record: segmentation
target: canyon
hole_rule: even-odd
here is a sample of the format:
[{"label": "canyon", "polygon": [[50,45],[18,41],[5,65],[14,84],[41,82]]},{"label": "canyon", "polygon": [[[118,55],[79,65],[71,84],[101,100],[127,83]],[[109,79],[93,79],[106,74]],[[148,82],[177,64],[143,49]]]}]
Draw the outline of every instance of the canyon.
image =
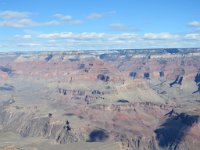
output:
[{"label": "canyon", "polygon": [[60,150],[64,149],[75,150],[79,150],[83,149],[90,150],[98,149],[113,150],[179,150],[198,150],[200,146],[200,124],[199,120],[200,112],[200,49],[196,48],[186,49],[143,49],[135,50],[131,49],[121,50],[96,50],[53,52],[0,52],[0,150],[48,150],[55,149]]}]

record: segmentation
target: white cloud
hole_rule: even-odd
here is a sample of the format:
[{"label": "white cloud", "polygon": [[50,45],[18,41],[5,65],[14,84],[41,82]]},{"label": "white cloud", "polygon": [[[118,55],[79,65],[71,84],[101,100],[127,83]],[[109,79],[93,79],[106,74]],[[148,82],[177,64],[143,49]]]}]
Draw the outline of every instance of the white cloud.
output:
[{"label": "white cloud", "polygon": [[54,39],[52,39],[47,42],[51,43],[56,43],[56,40]]},{"label": "white cloud", "polygon": [[200,34],[196,33],[190,33],[185,35],[185,39],[194,40],[200,40]]},{"label": "white cloud", "polygon": [[101,18],[105,15],[104,14],[98,13],[93,13],[91,14],[86,17],[88,20],[92,20]]},{"label": "white cloud", "polygon": [[3,27],[9,27],[18,28],[22,28],[36,26],[39,24],[35,22],[34,22],[30,19],[20,19],[18,20],[8,20],[0,21],[0,26]]},{"label": "white cloud", "polygon": [[95,40],[108,38],[110,35],[103,33],[87,32],[78,33],[66,32],[60,32],[62,33],[58,33],[42,34],[38,35],[38,38],[49,38],[58,39],[56,38],[61,39],[68,39],[83,40],[83,41],[86,40]]},{"label": "white cloud", "polygon": [[146,33],[145,35],[144,33],[144,37],[145,39],[154,40],[167,40],[174,39],[178,39],[180,36],[176,34],[166,33]]},{"label": "white cloud", "polygon": [[31,27],[44,26],[55,26],[60,25],[63,23],[57,20],[52,20],[45,22],[36,22],[30,19],[23,18],[25,19],[12,20],[8,20],[0,21],[0,27],[5,27],[20,28],[27,28]]},{"label": "white cloud", "polygon": [[32,37],[33,36],[29,34],[21,35],[18,34],[14,36],[17,38],[27,39],[31,39]]},{"label": "white cloud", "polygon": [[32,35],[24,35],[23,37],[24,39],[28,39],[32,38]]},{"label": "white cloud", "polygon": [[88,20],[92,20],[99,19],[105,16],[110,15],[116,14],[116,11],[108,11],[110,12],[98,13],[95,12],[90,14],[85,18]]},{"label": "white cloud", "polygon": [[7,46],[9,47],[17,45],[20,49],[41,50],[72,50],[83,49],[81,50],[90,49],[110,49],[133,48],[158,48],[181,47],[199,47],[200,34],[194,33],[181,34],[163,33],[147,33],[143,35],[139,35],[134,33],[120,33],[110,34],[106,33],[88,32],[75,33],[73,32],[54,32],[56,33],[39,34],[41,33],[31,35],[27,34],[23,35],[18,35],[15,37],[20,37],[24,39],[24,41],[19,38],[14,38],[15,42],[12,41],[12,45]]},{"label": "white cloud", "polygon": [[105,33],[101,33],[89,32],[84,32],[82,33],[73,35],[75,36],[73,37],[81,40],[85,40],[92,39],[93,40],[94,39],[98,40],[96,39],[103,39],[107,36],[106,35]]},{"label": "white cloud", "polygon": [[108,27],[110,30],[121,31],[131,32],[135,30],[134,27],[133,27],[129,25],[118,23],[113,23],[115,24],[110,24]]},{"label": "white cloud", "polygon": [[130,41],[135,41],[140,39],[139,35],[138,35],[134,33],[120,33],[122,34],[117,34],[109,35],[109,36],[108,40],[112,40],[110,41],[115,40]]},{"label": "white cloud", "polygon": [[32,20],[31,16],[32,16],[33,13],[26,12],[10,11],[2,11],[4,12],[0,12],[0,27],[4,27],[21,28],[25,28],[41,26],[55,26],[62,25],[66,23],[75,24],[79,24],[83,22],[81,20],[73,19],[72,16],[68,15],[58,14],[53,15],[53,16],[55,19],[54,20],[50,20],[45,22],[40,22]]},{"label": "white cloud", "polygon": [[200,27],[200,22],[196,21],[192,21],[194,22],[190,22],[189,25],[195,27]]},{"label": "white cloud", "polygon": [[71,20],[69,23],[77,25],[83,23],[83,22],[84,21],[80,20],[76,19],[78,20]]},{"label": "white cloud", "polygon": [[[119,48],[129,48],[133,47],[133,44],[139,39],[137,35],[132,33],[114,34],[99,33],[93,32],[71,33],[73,32],[63,32],[59,33],[55,33],[43,34],[38,35],[39,40],[41,37],[43,41],[46,40],[47,40],[50,45],[45,45],[46,49],[48,49],[48,47],[56,47],[57,45],[57,49],[61,50],[62,49],[100,49]],[[56,43],[55,41],[56,39]]]},{"label": "white cloud", "polygon": [[62,32],[60,33],[53,33],[45,34],[41,34],[37,37],[42,38],[69,38],[73,37],[74,34],[71,32],[66,32],[68,33]]},{"label": "white cloud", "polygon": [[58,13],[52,16],[57,19],[57,21],[61,24],[67,23],[74,24],[81,24],[82,22],[82,21],[78,19],[74,19],[72,16],[68,15],[60,14]]},{"label": "white cloud", "polygon": [[0,18],[3,19],[11,19],[22,18],[26,18],[30,16],[31,14],[27,12],[23,12],[13,11],[4,11],[0,12]]},{"label": "white cloud", "polygon": [[58,19],[63,21],[67,21],[72,20],[72,16],[68,15],[59,14],[55,14],[54,17]]},{"label": "white cloud", "polygon": [[81,42],[79,41],[93,42],[98,41],[102,42],[102,43],[106,41],[111,42],[120,42],[118,41],[125,42],[146,42],[154,44],[159,43],[166,43],[170,44],[173,42],[180,42],[184,40],[189,40],[189,41],[193,40],[197,40],[200,39],[200,34],[196,33],[179,34],[165,33],[147,33],[143,35],[139,35],[135,33],[122,33],[114,34],[91,32],[83,32],[79,33],[67,32],[54,32],[56,33],[38,34],[34,36],[34,37],[28,34],[22,35],[20,35],[20,37],[25,38],[31,38],[31,37],[39,40],[39,41],[47,39],[51,44],[51,42],[64,41],[62,40]]},{"label": "white cloud", "polygon": [[132,33],[113,34],[100,33],[92,32],[73,33],[71,32],[60,32],[62,33],[57,33],[41,34],[37,36],[40,38],[55,38],[53,39],[58,38],[70,39],[83,40],[99,40],[97,39],[106,40],[132,40],[137,38],[137,35]]},{"label": "white cloud", "polygon": [[41,46],[41,44],[37,43],[21,43],[17,44],[17,46],[22,47],[34,47]]},{"label": "white cloud", "polygon": [[56,20],[52,20],[50,21],[38,23],[37,22],[37,26],[56,26],[61,24],[62,23]]},{"label": "white cloud", "polygon": [[20,19],[18,20],[8,20],[0,22],[0,26],[5,27],[21,28],[35,27],[38,26],[51,26],[60,25],[60,22],[55,20],[50,21],[46,22],[34,22],[33,20],[29,19]]},{"label": "white cloud", "polygon": [[124,24],[116,23],[114,24],[110,24],[109,27],[114,28],[121,28],[127,25]]}]

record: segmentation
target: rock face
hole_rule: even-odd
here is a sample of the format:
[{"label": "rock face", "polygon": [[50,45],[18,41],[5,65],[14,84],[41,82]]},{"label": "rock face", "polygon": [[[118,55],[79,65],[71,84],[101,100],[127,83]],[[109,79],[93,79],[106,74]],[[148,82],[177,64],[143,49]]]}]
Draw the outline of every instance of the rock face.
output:
[{"label": "rock face", "polygon": [[120,141],[121,141],[122,145],[123,150],[124,149],[133,150],[131,149],[136,150],[134,149],[139,150],[146,150],[144,149],[156,150],[160,149],[157,145],[157,143],[154,137],[150,137],[147,139],[148,138],[139,137],[129,138],[125,135],[117,135],[116,139]]},{"label": "rock face", "polygon": [[199,117],[200,116],[194,115],[190,115],[183,113],[177,113],[172,110],[172,111],[167,114],[164,123],[161,124],[159,128],[155,130],[156,136],[157,139],[160,147],[170,149],[177,149],[181,141],[183,140],[187,133],[190,128],[196,123],[198,123]]},{"label": "rock face", "polygon": [[4,85],[0,87],[0,90],[3,91],[13,91],[14,90],[14,86],[8,84],[4,84]]},{"label": "rock face", "polygon": [[30,137],[42,139],[60,144],[81,143],[87,142],[95,145],[95,142],[108,143],[116,142],[124,150],[153,150],[172,149],[176,150],[193,149],[198,149],[200,145],[200,124],[199,120],[200,112],[199,106],[200,96],[200,75],[199,71],[200,65],[200,49],[158,49],[156,50],[125,50],[101,51],[51,52],[12,54],[1,54],[5,59],[0,59],[0,132],[11,132],[19,134],[21,137],[26,138]]},{"label": "rock face", "polygon": [[32,113],[28,113],[28,115],[25,111],[21,111],[15,112],[13,115],[13,112],[9,112],[8,108],[10,104],[6,103],[4,103],[4,104],[0,106],[0,124],[2,127],[3,131],[15,132],[19,133],[22,137],[29,137],[27,136],[36,137],[42,137],[54,139],[59,143],[61,144],[68,143],[78,142],[79,140],[75,135],[72,130],[69,126],[65,126],[63,127],[61,123],[56,125],[53,124],[53,120],[51,120],[51,116],[43,117],[34,117]]},{"label": "rock face", "polygon": [[103,74],[99,74],[97,77],[97,79],[98,79],[105,82],[109,81],[109,76]]},{"label": "rock face", "polygon": [[197,90],[192,93],[194,94],[198,92],[200,93],[200,71],[198,71],[198,73],[196,75],[194,80],[198,88]]},{"label": "rock face", "polygon": [[20,150],[18,149],[14,146],[8,146],[0,148],[0,150]]},{"label": "rock face", "polygon": [[[191,128],[198,123],[199,116],[195,115],[191,115],[184,113],[178,113],[173,110],[166,114],[167,115],[162,115],[162,111],[165,112],[168,110],[167,106],[160,106],[153,104],[148,103],[138,104],[128,104],[121,106],[114,105],[110,109],[109,106],[96,107],[92,107],[93,111],[88,111],[93,113],[95,110],[99,110],[97,117],[98,117],[98,121],[96,122],[94,117],[89,119],[97,126],[101,126],[105,128],[110,131],[110,133],[104,129],[95,129],[89,132],[88,133],[86,129],[84,134],[88,134],[89,138],[88,142],[103,142],[112,139],[122,144],[123,149],[135,149],[142,150],[146,149],[153,150],[158,150],[161,148],[178,149],[180,143],[182,143],[184,138],[187,134],[190,128]],[[86,141],[87,137],[80,138],[80,133],[73,131],[68,121],[64,125],[62,124],[53,125],[52,120],[53,116],[42,117],[40,118],[32,117],[31,115],[24,112],[15,112],[15,114],[11,114],[7,109],[11,104],[5,103],[1,106],[0,113],[0,123],[3,128],[3,130],[8,131],[18,132],[21,136],[25,137],[29,136],[36,137],[42,137],[54,139],[57,143],[61,144],[72,143],[82,141]],[[158,123],[153,123],[156,120],[151,120],[151,121],[146,118],[142,118],[143,121],[148,120],[141,129],[137,129],[140,125],[140,120],[142,115],[147,115],[147,112],[149,116],[153,115],[159,115],[154,119],[164,117],[163,122],[155,131],[154,128],[146,125],[152,123],[155,125]],[[106,122],[105,127],[102,123],[106,121],[102,117],[103,113],[108,113],[115,114],[113,118],[108,120],[113,120],[113,123]],[[130,116],[125,112],[129,112],[133,116],[134,120],[129,118]],[[82,113],[83,118],[87,118],[87,114]],[[157,108],[161,110],[160,115],[158,110],[156,113]],[[155,135],[151,132],[154,130]],[[130,123],[126,122],[130,120]]]},{"label": "rock face", "polygon": [[76,136],[71,132],[71,128],[67,127],[69,126],[64,126],[60,133],[59,134],[56,140],[57,142],[61,144],[70,143],[78,142],[78,140]]},{"label": "rock face", "polygon": [[0,66],[0,71],[4,72],[8,74],[10,77],[13,73],[13,70],[8,66]]}]

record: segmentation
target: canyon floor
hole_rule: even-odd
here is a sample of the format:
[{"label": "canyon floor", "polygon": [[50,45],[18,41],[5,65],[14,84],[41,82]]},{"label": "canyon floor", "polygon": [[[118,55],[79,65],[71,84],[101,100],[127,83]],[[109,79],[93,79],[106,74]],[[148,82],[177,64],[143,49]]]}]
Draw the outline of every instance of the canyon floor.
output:
[{"label": "canyon floor", "polygon": [[161,150],[198,150],[200,146],[200,124],[199,120],[200,112],[200,49],[151,49],[147,50],[121,50],[99,51],[77,51],[55,52],[18,52],[0,53],[0,150],[64,150]]}]

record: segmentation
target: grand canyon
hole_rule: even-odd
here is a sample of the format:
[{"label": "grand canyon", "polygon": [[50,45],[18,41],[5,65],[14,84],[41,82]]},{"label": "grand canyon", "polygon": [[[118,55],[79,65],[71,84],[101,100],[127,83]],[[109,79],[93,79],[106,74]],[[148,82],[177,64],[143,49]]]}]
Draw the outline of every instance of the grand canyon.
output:
[{"label": "grand canyon", "polygon": [[200,124],[199,120],[200,112],[200,49],[196,48],[169,48],[165,49],[139,49],[100,50],[41,52],[0,52],[0,150],[50,150],[56,149],[79,150],[83,149],[92,150],[162,150],[166,149],[173,150],[198,150],[200,146]]}]

